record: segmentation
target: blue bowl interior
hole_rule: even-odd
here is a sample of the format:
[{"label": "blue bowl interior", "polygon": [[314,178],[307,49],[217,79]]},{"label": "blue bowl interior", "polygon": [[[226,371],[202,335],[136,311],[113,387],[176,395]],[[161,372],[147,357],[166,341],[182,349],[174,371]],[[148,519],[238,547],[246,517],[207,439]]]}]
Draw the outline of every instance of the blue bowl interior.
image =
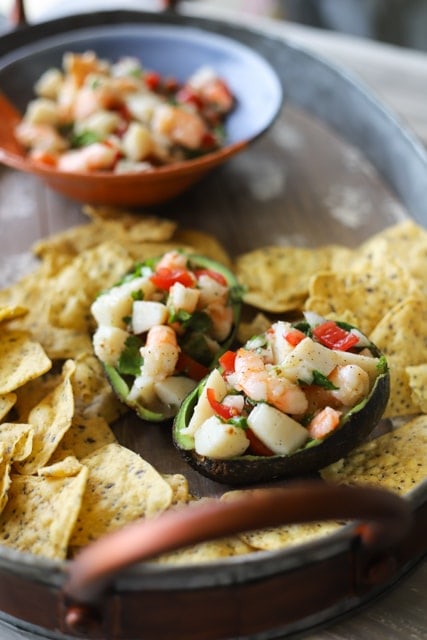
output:
[{"label": "blue bowl interior", "polygon": [[274,120],[282,105],[283,95],[281,83],[275,71],[265,59],[247,46],[223,36],[191,27],[152,24],[128,24],[77,29],[18,49],[0,61],[0,89],[21,112],[34,96],[34,83],[46,69],[53,66],[61,67],[63,54],[69,51],[76,52],[95,51],[98,56],[113,62],[124,56],[138,57],[146,68],[184,81],[199,67],[208,65],[214,68],[228,83],[236,99],[236,107],[227,120],[226,128],[228,144],[254,139],[267,129]]}]

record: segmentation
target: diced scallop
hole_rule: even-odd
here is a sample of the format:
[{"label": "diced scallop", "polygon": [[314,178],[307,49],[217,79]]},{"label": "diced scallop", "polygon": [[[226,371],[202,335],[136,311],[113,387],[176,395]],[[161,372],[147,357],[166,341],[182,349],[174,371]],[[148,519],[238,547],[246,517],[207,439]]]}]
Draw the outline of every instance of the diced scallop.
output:
[{"label": "diced scallop", "polygon": [[117,112],[105,110],[100,110],[81,120],[80,120],[75,123],[75,130],[78,135],[86,132],[90,132],[96,135],[100,139],[105,139],[119,127],[122,121],[121,117]]},{"label": "diced scallop", "polygon": [[308,437],[307,429],[287,415],[265,403],[259,403],[252,410],[249,415],[247,421],[250,428],[255,434],[270,450],[279,455],[287,455],[292,453],[298,449],[307,441]]},{"label": "diced scallop", "polygon": [[281,373],[287,378],[293,382],[304,381],[310,384],[313,378],[313,371],[317,371],[327,377],[337,364],[336,352],[320,344],[315,342],[311,338],[306,337],[284,358],[280,365]]},{"label": "diced scallop", "polygon": [[224,423],[215,415],[207,419],[197,430],[194,436],[195,450],[198,454],[219,459],[226,459],[242,455],[247,449],[249,445],[249,441],[243,429],[230,423]]},{"label": "diced scallop", "polygon": [[38,98],[29,102],[24,117],[25,122],[36,124],[46,124],[55,126],[59,123],[60,117],[59,109],[54,100],[43,98]]},{"label": "diced scallop", "polygon": [[172,376],[155,383],[155,389],[158,397],[165,405],[177,407],[181,405],[185,398],[196,386],[197,382],[185,376]]},{"label": "diced scallop", "polygon": [[169,314],[167,307],[162,303],[156,301],[144,300],[136,300],[133,305],[131,324],[133,333],[140,334],[145,332],[157,325],[165,324],[167,322]]},{"label": "diced scallop", "polygon": [[129,336],[128,332],[120,328],[109,326],[100,326],[95,332],[93,338],[93,345],[95,354],[103,363],[115,366],[117,363],[124,348],[126,340]]},{"label": "diced scallop", "polygon": [[122,139],[122,150],[126,157],[135,162],[143,160],[150,156],[153,150],[153,142],[151,134],[148,127],[138,122],[131,122]]},{"label": "diced scallop", "polygon": [[158,401],[155,386],[154,380],[150,375],[141,374],[140,376],[136,377],[127,397],[127,402],[136,402],[140,403],[146,407],[157,406]]},{"label": "diced scallop", "polygon": [[188,425],[182,431],[183,434],[188,435],[194,435],[198,428],[207,420],[215,414],[207,397],[207,388],[213,388],[215,392],[215,398],[221,402],[227,393],[227,384],[217,369],[213,369],[207,379]]},{"label": "diced scallop", "polygon": [[126,98],[126,105],[129,112],[133,118],[145,124],[149,124],[153,115],[154,111],[159,105],[163,103],[162,99],[150,93],[142,92],[137,92],[139,93],[132,94]]},{"label": "diced scallop", "polygon": [[134,301],[132,297],[132,292],[142,291],[144,296],[149,295],[153,289],[151,282],[146,278],[136,278],[120,286],[114,287],[107,292],[100,295],[92,304],[91,311],[98,325],[111,326],[115,326],[121,328],[125,328],[126,324],[126,318],[130,316],[132,312],[132,305]]},{"label": "diced scallop", "polygon": [[200,294],[200,289],[186,287],[178,281],[172,285],[169,291],[169,295],[167,303],[169,307],[171,307],[175,310],[182,310],[191,313],[196,309]]},{"label": "diced scallop", "polygon": [[52,68],[46,70],[37,81],[34,88],[37,95],[44,98],[48,98],[52,100],[56,100],[63,81],[63,74],[58,68]]}]

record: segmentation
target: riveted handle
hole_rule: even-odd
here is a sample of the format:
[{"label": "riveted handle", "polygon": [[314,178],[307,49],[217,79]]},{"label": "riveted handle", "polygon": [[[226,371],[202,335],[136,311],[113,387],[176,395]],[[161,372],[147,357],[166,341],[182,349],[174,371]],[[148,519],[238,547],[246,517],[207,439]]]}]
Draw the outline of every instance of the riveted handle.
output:
[{"label": "riveted handle", "polygon": [[116,575],[133,564],[182,547],[257,528],[334,519],[356,520],[362,523],[355,528],[365,546],[371,549],[387,550],[395,545],[404,537],[411,525],[412,513],[406,501],[396,495],[384,490],[374,488],[354,487],[325,483],[321,481],[308,481],[301,483],[293,483],[285,488],[257,489],[241,492],[233,499],[204,501],[166,512],[153,519],[134,522],[115,532],[108,534],[84,549],[70,564],[68,579],[64,587],[64,594],[75,616],[76,606],[94,604],[101,598],[104,591],[113,581]]}]

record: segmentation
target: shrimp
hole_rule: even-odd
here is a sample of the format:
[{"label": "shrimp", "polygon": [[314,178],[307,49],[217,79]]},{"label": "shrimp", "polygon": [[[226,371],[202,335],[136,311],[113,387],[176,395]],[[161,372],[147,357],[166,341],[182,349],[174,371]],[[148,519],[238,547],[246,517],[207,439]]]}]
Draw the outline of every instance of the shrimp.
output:
[{"label": "shrimp", "polygon": [[79,149],[74,150],[70,150],[61,155],[58,160],[58,168],[63,171],[74,172],[81,172],[111,169],[114,167],[118,157],[118,151],[113,147],[109,145],[101,143],[93,143]]},{"label": "shrimp", "polygon": [[316,439],[323,439],[338,427],[340,420],[341,412],[329,406],[328,406],[323,409],[312,419],[307,428],[311,438]]},{"label": "shrimp", "polygon": [[63,139],[53,126],[48,124],[35,124],[23,121],[15,128],[15,134],[18,141],[24,146],[30,148],[53,153],[63,151],[68,148],[67,140]]},{"label": "shrimp", "polygon": [[158,270],[165,269],[169,269],[173,270],[178,269],[187,269],[187,257],[183,254],[177,251],[172,250],[164,254],[158,263],[156,269]]},{"label": "shrimp", "polygon": [[358,365],[350,364],[349,365],[337,366],[329,376],[329,380],[338,388],[331,391],[331,396],[338,400],[344,407],[351,407],[355,405],[364,398],[368,394],[370,387],[370,382],[368,373]]},{"label": "shrimp", "polygon": [[207,132],[207,128],[201,117],[195,113],[166,104],[163,104],[154,109],[151,125],[155,134],[162,135],[170,139],[172,143],[194,150],[201,147],[204,137]]},{"label": "shrimp", "polygon": [[249,350],[239,349],[236,354],[234,377],[236,387],[244,392],[247,396],[256,401],[265,401],[284,412],[297,415],[306,412],[308,402],[302,389],[285,378],[277,375],[274,368],[267,368],[261,355]]},{"label": "shrimp", "polygon": [[215,71],[209,67],[202,67],[189,79],[188,84],[196,93],[204,103],[215,106],[216,110],[226,114],[233,107],[234,101],[233,97],[227,85],[222,79],[218,77]]},{"label": "shrimp", "polygon": [[172,375],[175,371],[179,355],[180,349],[177,343],[177,338],[176,334],[172,328],[166,325],[155,325],[148,332],[145,346],[139,350],[144,360],[142,370],[143,374],[157,380],[162,380]]}]

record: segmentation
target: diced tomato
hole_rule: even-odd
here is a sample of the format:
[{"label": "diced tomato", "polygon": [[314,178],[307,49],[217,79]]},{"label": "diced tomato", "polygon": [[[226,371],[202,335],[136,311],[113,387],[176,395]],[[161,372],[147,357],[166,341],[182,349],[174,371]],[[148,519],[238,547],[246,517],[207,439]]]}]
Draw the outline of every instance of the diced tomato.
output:
[{"label": "diced tomato", "polygon": [[212,388],[207,388],[206,392],[207,394],[207,398],[215,414],[225,420],[228,420],[235,416],[239,415],[239,411],[234,407],[228,406],[223,404],[216,399],[215,394],[215,390]]},{"label": "diced tomato", "polygon": [[221,356],[218,361],[223,370],[224,375],[228,375],[233,373],[235,369],[236,352],[230,351],[226,351]]},{"label": "diced tomato", "polygon": [[292,330],[287,333],[286,332],[285,338],[288,343],[292,346],[295,346],[299,344],[306,336],[303,332],[297,329],[292,329]]},{"label": "diced tomato", "polygon": [[270,456],[274,455],[274,452],[262,442],[250,428],[249,428],[244,431],[250,443],[249,452],[255,455],[264,456]]},{"label": "diced tomato", "polygon": [[179,84],[176,78],[170,77],[168,77],[164,79],[163,83],[164,89],[168,92],[175,92],[179,89]]},{"label": "diced tomato", "polygon": [[344,351],[346,351],[350,349],[358,343],[359,339],[355,334],[340,327],[333,321],[325,321],[325,322],[313,328],[313,334],[320,343],[329,348]]},{"label": "diced tomato", "polygon": [[159,73],[153,72],[147,72],[144,77],[145,85],[146,83],[147,88],[154,91],[155,90],[160,86],[161,81],[161,77]]},{"label": "diced tomato", "polygon": [[193,358],[187,354],[181,351],[179,355],[176,367],[176,370],[187,375],[192,379],[196,381],[200,381],[209,373],[209,369],[205,366],[198,362]]},{"label": "diced tomato", "polygon": [[151,281],[157,288],[168,291],[177,281],[186,287],[194,287],[196,280],[193,274],[186,269],[170,269],[165,267],[157,270],[150,278]]},{"label": "diced tomato", "polygon": [[211,269],[198,269],[194,271],[195,276],[198,278],[203,275],[205,275],[209,277],[217,282],[223,286],[227,286],[227,281],[224,275],[221,273]]},{"label": "diced tomato", "polygon": [[208,131],[202,136],[201,146],[204,148],[210,148],[215,147],[218,145],[218,141],[215,135]]}]

